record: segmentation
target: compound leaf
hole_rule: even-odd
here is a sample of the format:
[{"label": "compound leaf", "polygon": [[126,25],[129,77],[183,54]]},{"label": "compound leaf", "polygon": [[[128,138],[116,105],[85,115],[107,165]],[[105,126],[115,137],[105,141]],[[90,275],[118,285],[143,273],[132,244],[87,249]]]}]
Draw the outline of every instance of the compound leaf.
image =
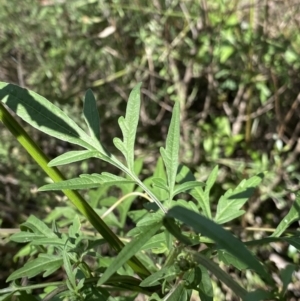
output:
[{"label": "compound leaf", "polygon": [[83,174],[76,178],[59,182],[48,184],[43,186],[39,188],[39,191],[59,190],[63,190],[67,189],[72,190],[82,189],[97,188],[102,185],[118,185],[123,184],[134,183],[134,181],[129,179],[118,176],[108,173],[104,172],[100,174],[93,173],[95,174]]},{"label": "compound leaf", "polygon": [[51,274],[57,270],[62,266],[63,260],[57,255],[44,254],[40,254],[39,257],[31,261],[26,263],[23,267],[17,270],[10,275],[6,281],[11,281],[19,278],[26,277],[31,278],[43,272],[44,272],[43,277],[49,276]]},{"label": "compound leaf", "polygon": [[137,128],[139,117],[141,100],[140,99],[140,92],[141,82],[134,87],[134,88],[130,94],[129,99],[127,104],[125,118],[121,116],[118,121],[123,135],[123,141],[118,138],[114,138],[113,142],[118,149],[122,152],[127,162],[128,167],[130,171],[134,171],[134,147]]},{"label": "compound leaf", "polygon": [[176,102],[173,111],[171,121],[168,132],[165,148],[161,147],[160,152],[165,165],[167,175],[169,191],[169,199],[171,202],[173,195],[175,183],[178,167],[179,148],[180,140],[180,111],[179,102]]}]

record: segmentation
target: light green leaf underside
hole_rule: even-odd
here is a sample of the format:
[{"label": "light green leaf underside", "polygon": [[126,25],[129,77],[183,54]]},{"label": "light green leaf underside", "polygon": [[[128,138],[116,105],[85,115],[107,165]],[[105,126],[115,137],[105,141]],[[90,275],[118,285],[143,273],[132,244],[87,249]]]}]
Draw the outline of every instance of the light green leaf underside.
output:
[{"label": "light green leaf underside", "polygon": [[121,151],[126,159],[129,170],[132,171],[134,170],[134,147],[137,128],[138,123],[139,119],[140,107],[140,91],[141,83],[138,83],[131,92],[129,98],[126,109],[125,119],[122,115],[119,119],[118,122],[122,132],[123,137],[123,141],[118,138],[114,138],[113,142],[117,148]]},{"label": "light green leaf underside", "polygon": [[32,231],[34,233],[38,235],[43,235],[44,237],[51,238],[57,238],[57,235],[42,221],[35,217],[36,216],[31,215],[25,222],[20,225],[21,230],[24,231],[28,231],[28,229]]},{"label": "light green leaf underside", "polygon": [[282,220],[277,227],[275,231],[271,236],[274,237],[279,237],[290,225],[292,223],[300,220],[300,196],[299,192],[296,196],[296,199],[293,204],[289,212],[288,213]]},{"label": "light green leaf underside", "polygon": [[99,152],[97,151],[85,150],[81,150],[79,151],[70,151],[63,154],[50,161],[48,164],[48,166],[56,166],[68,164],[80,161],[93,157],[97,157],[99,154]]},{"label": "light green leaf underside", "polygon": [[190,181],[177,185],[176,185],[174,190],[173,195],[174,196],[180,193],[185,192],[197,187],[204,186],[205,184],[201,182],[195,181]]},{"label": "light green leaf underside", "polygon": [[118,185],[123,184],[134,183],[134,181],[108,173],[102,173],[100,174],[83,174],[76,178],[60,182],[45,185],[39,188],[39,191],[60,190],[64,190],[68,189],[71,190],[82,189],[97,188],[102,185]]},{"label": "light green leaf underside", "polygon": [[217,178],[218,170],[218,166],[215,166],[211,173],[210,174],[205,184],[205,186],[204,191],[201,187],[197,187],[190,192],[190,195],[194,197],[202,211],[203,215],[210,219],[212,218],[211,210],[210,205],[210,201],[209,197],[210,195],[210,191],[215,182]]},{"label": "light green leaf underside", "polygon": [[176,102],[173,109],[171,121],[168,132],[165,148],[161,147],[160,152],[166,168],[168,183],[170,194],[170,200],[172,199],[175,182],[177,173],[178,165],[179,150],[180,140],[180,111],[179,102]]},{"label": "light green leaf underside", "polygon": [[157,222],[153,223],[149,223],[147,229],[144,229],[143,233],[129,242],[121,251],[110,265],[103,274],[99,281],[97,285],[101,285],[107,281],[117,270],[121,267],[133,256],[139,251],[140,251],[142,247],[160,228],[162,224],[161,222]]},{"label": "light green leaf underside", "polygon": [[244,214],[244,210],[240,209],[247,201],[253,194],[256,188],[263,178],[263,174],[259,174],[247,180],[243,180],[234,190],[230,189],[221,197],[218,203],[215,219],[214,219],[216,223],[222,224],[227,222]]},{"label": "light green leaf underside", "polygon": [[257,272],[261,276],[266,280],[270,281],[270,275],[268,274],[260,263],[245,246],[242,242],[235,237],[229,232],[225,230],[219,225],[203,216],[197,213],[180,206],[175,206],[168,211],[168,215],[173,217],[181,221],[190,226],[197,232],[211,239],[217,243],[218,247],[226,250]]},{"label": "light green leaf underside", "polygon": [[41,254],[40,253],[39,257],[31,261],[26,263],[23,267],[17,270],[10,275],[6,281],[8,282],[19,278],[26,277],[31,278],[43,272],[44,272],[43,277],[45,277],[51,274],[57,270],[61,267],[63,262],[62,258],[58,257],[57,255]]},{"label": "light green leaf underside", "polygon": [[91,138],[71,119],[61,110],[46,99],[35,92],[25,89],[15,85],[2,82],[0,82],[0,100],[4,103],[21,118],[35,128],[53,137],[90,149],[94,149],[97,147]]}]

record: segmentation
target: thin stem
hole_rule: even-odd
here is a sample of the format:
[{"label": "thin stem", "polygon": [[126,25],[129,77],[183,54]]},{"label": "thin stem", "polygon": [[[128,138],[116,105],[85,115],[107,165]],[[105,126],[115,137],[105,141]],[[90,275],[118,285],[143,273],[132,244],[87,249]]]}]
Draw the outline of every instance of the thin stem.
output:
[{"label": "thin stem", "polygon": [[[12,116],[3,105],[4,104],[0,103],[0,120],[15,137],[18,141],[45,172],[54,182],[60,182],[65,180],[65,178],[61,172],[55,167],[49,167],[48,164],[50,160],[47,157],[35,142],[31,138],[27,133]],[[121,251],[124,246],[122,242],[111,230],[93,209],[83,198],[77,191],[67,190],[63,190],[63,192],[75,206],[90,222],[93,226],[103,237],[110,245],[113,248],[117,251]],[[151,274],[144,265],[134,256],[128,263],[137,274],[143,279]]]}]

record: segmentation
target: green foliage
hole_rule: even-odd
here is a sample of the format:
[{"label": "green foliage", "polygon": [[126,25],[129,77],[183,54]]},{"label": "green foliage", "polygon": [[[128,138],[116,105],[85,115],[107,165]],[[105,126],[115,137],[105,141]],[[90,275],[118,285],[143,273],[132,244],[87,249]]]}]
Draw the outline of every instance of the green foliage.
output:
[{"label": "green foliage", "polygon": [[[0,103],[0,119],[17,138],[31,155],[56,183],[48,184],[40,188],[40,191],[55,190],[62,190],[83,215],[74,217],[71,212],[71,223],[67,232],[61,231],[55,220],[62,218],[62,214],[52,214],[52,229],[35,216],[30,216],[26,222],[21,225],[21,232],[11,235],[11,240],[20,243],[27,243],[38,255],[30,258],[23,267],[15,271],[8,277],[9,287],[0,291],[4,298],[14,294],[20,298],[36,298],[29,291],[44,288],[45,292],[39,297],[62,299],[66,297],[76,300],[91,300],[98,297],[108,301],[112,297],[111,290],[120,293],[124,290],[133,293],[132,297],[139,292],[149,296],[149,300],[190,300],[193,291],[197,291],[202,300],[213,300],[212,274],[243,300],[260,300],[269,299],[284,300],[284,294],[294,272],[294,266],[288,267],[281,273],[283,292],[275,283],[271,276],[268,264],[261,262],[247,247],[260,242],[254,240],[244,243],[220,225],[233,220],[245,213],[240,209],[253,194],[263,178],[262,174],[243,180],[236,188],[227,190],[217,203],[214,218],[212,216],[213,208],[210,201],[211,191],[217,179],[218,167],[213,169],[205,184],[197,181],[189,169],[185,166],[179,165],[178,158],[180,143],[179,103],[175,102],[166,142],[166,147],[160,149],[162,158],[158,160],[153,176],[143,181],[138,176],[142,166],[141,160],[134,160],[134,148],[140,104],[140,83],[135,87],[130,95],[125,118],[121,117],[119,122],[123,135],[123,141],[115,138],[114,142],[125,158],[126,166],[117,158],[105,150],[100,141],[99,120],[95,113],[95,102],[91,90],[86,93],[84,108],[84,117],[90,131],[90,136],[68,116],[44,98],[30,91],[11,84],[0,83],[1,101],[23,119],[39,130],[60,139],[65,139],[86,149],[61,155],[46,165],[47,161],[44,155],[9,113]],[[112,185],[116,186],[124,193],[135,195],[143,195],[150,203],[144,205],[145,209],[135,210],[130,214],[128,204],[119,209],[121,223],[115,223],[123,228],[125,216],[132,216],[137,225],[128,234],[130,238],[125,247],[98,214],[97,201],[91,206],[77,194],[70,194],[70,190],[97,188],[99,204],[116,208],[115,198],[110,199],[105,192]],[[120,176],[105,172],[98,174],[82,174],[77,178],[66,180],[51,166],[60,165],[87,159],[93,157],[97,158],[118,167],[124,176]],[[221,261],[242,271],[247,270],[253,272],[263,285],[264,289],[243,287],[220,267]],[[275,235],[265,239],[264,243],[284,241],[298,248],[299,244],[292,241],[299,236],[278,237],[290,223],[298,219],[297,211],[298,201],[285,218],[284,225],[279,225]],[[41,275],[47,277],[54,274],[60,268],[64,268],[66,280],[48,283],[20,285],[18,281],[24,277],[32,278]],[[98,247],[106,243],[118,251],[118,255],[107,258],[100,255]],[[88,221],[103,238],[85,231],[83,225]],[[195,247],[204,243],[208,247],[204,250],[197,251]],[[46,294],[46,289],[55,285],[56,289]],[[92,257],[93,265],[86,259]],[[180,198],[184,191],[187,198]]]}]

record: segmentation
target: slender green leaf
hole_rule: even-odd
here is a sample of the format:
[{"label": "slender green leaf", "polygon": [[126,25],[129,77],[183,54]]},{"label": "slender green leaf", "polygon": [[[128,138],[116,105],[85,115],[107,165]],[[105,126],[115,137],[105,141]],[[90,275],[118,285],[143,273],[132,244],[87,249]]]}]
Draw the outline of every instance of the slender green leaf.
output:
[{"label": "slender green leaf", "polygon": [[31,245],[40,245],[45,246],[50,245],[60,247],[64,246],[66,242],[65,240],[57,237],[58,238],[43,238],[37,239],[31,242]]},{"label": "slender green leaf", "polygon": [[272,292],[266,291],[265,291],[262,289],[257,289],[257,290],[250,292],[248,292],[246,296],[243,299],[243,301],[258,301],[273,300],[277,299]]},{"label": "slender green leaf", "polygon": [[178,167],[179,148],[180,144],[180,111],[179,102],[176,102],[173,111],[171,121],[169,128],[166,143],[166,148],[161,147],[160,152],[166,168],[169,190],[169,201],[172,200],[175,183]]},{"label": "slender green leaf", "polygon": [[188,301],[187,293],[184,282],[183,281],[175,284],[170,291],[162,300],[165,301]]},{"label": "slender green leaf", "polygon": [[168,266],[164,267],[158,271],[154,273],[145,279],[140,283],[140,286],[145,287],[149,286],[153,286],[158,285],[161,279],[167,279],[167,278],[176,276],[176,270],[174,265],[172,266]]},{"label": "slender green leaf", "polygon": [[134,87],[134,88],[130,94],[129,99],[127,104],[125,118],[120,116],[119,121],[119,125],[121,129],[123,136],[123,142],[118,138],[114,138],[113,142],[117,148],[121,151],[126,159],[128,167],[130,171],[134,171],[134,147],[137,128],[139,118],[140,108],[140,92],[141,82]]},{"label": "slender green leaf", "polygon": [[300,219],[300,194],[299,192],[296,196],[296,199],[293,204],[289,212],[288,213],[279,224],[277,227],[275,231],[271,236],[274,237],[279,237],[289,226],[291,224],[296,221],[299,221]]},{"label": "slender green leaf", "polygon": [[100,154],[99,153],[98,151],[84,150],[79,150],[81,151],[70,151],[63,154],[50,161],[48,164],[48,166],[56,166],[68,164],[75,162],[84,160],[93,157],[95,157]]},{"label": "slender green leaf", "polygon": [[179,206],[175,206],[169,210],[167,215],[174,218],[178,219],[188,225],[192,227],[197,232],[211,239],[217,243],[218,247],[226,250],[231,253],[235,257],[243,262],[258,273],[265,280],[272,284],[270,276],[264,268],[256,258],[245,246],[242,242],[235,237],[229,232],[225,230],[219,225],[203,216],[185,208]]},{"label": "slender green leaf", "polygon": [[215,219],[214,219],[216,223],[222,224],[227,222],[242,215],[245,211],[240,209],[245,203],[253,194],[257,186],[263,179],[263,174],[259,174],[247,180],[243,180],[234,190],[230,189],[221,197],[218,203]]},{"label": "slender green leaf", "polygon": [[98,283],[98,285],[100,285],[104,283],[123,265],[142,248],[145,243],[159,230],[161,226],[161,222],[156,222],[154,223],[148,224],[148,227],[144,229],[145,231],[126,245],[125,246],[113,261],[112,263],[106,270],[100,279]]},{"label": "slender green leaf", "polygon": [[5,289],[1,289],[0,292],[0,301],[9,301],[13,300],[13,296],[15,293],[16,292],[7,293],[3,293],[3,291],[7,290]]},{"label": "slender green leaf", "polygon": [[186,245],[192,245],[193,243],[188,237],[182,234],[182,231],[173,218],[165,217],[164,216],[163,223],[163,224],[168,231],[179,241],[185,244]]},{"label": "slender green leaf", "polygon": [[40,254],[39,257],[31,261],[26,263],[23,267],[19,269],[14,272],[8,277],[7,282],[10,281],[20,278],[25,277],[31,278],[45,271],[44,275],[43,276],[45,277],[51,274],[48,273],[50,272],[52,273],[57,270],[62,266],[63,260],[57,255],[44,254]]},{"label": "slender green leaf", "polygon": [[174,190],[173,195],[174,196],[180,193],[188,191],[192,189],[200,186],[204,186],[205,184],[201,182],[195,181],[189,181],[178,185],[176,185]]},{"label": "slender green leaf", "polygon": [[231,265],[233,266],[239,270],[243,270],[247,268],[248,266],[243,262],[242,262],[239,260],[234,256],[230,253],[225,250],[221,249],[219,249],[218,252],[218,257],[219,261],[221,261],[227,265],[227,266]]},{"label": "slender green leaf", "polygon": [[204,191],[201,187],[197,187],[190,192],[190,195],[195,198],[195,199],[198,203],[198,206],[202,209],[202,213],[208,218],[211,219],[212,217],[210,205],[210,201],[209,197],[210,195],[210,191],[215,182],[217,178],[218,170],[218,166],[215,166],[215,167],[210,174],[205,184],[206,185]]},{"label": "slender green leaf", "polygon": [[88,149],[93,149],[98,148],[90,137],[65,113],[56,106],[40,95],[34,92],[15,85],[2,82],[0,82],[0,100],[4,103],[21,118],[32,126],[45,133],[61,140],[76,144]]},{"label": "slender green leaf", "polygon": [[62,253],[63,258],[64,268],[66,272],[68,279],[73,289],[77,288],[76,287],[76,279],[75,275],[76,273],[77,272],[73,271],[73,267],[72,267],[70,259],[69,254],[67,251],[66,244],[64,249]]},{"label": "slender green leaf", "polygon": [[91,137],[95,138],[96,140],[100,141],[100,119],[96,102],[95,98],[91,89],[87,89],[84,100],[84,106],[83,111],[85,120],[90,132]]},{"label": "slender green leaf", "polygon": [[[217,279],[221,281],[227,286],[238,296],[242,298],[243,298],[247,295],[247,291],[231,278],[231,276],[224,271],[214,262],[202,254],[201,253],[197,253],[194,251],[189,251],[193,257],[193,260],[204,267],[216,276]],[[210,300],[209,297],[208,300]]]},{"label": "slender green leaf", "polygon": [[151,238],[145,244],[142,248],[141,250],[156,249],[158,249],[164,247],[166,242],[165,234],[163,232],[156,235],[155,235]]},{"label": "slender green leaf", "polygon": [[[9,239],[12,241],[19,243],[24,243],[33,241],[37,240],[41,238],[44,238],[44,235],[34,233],[25,231],[21,231],[21,232],[11,235]],[[53,239],[52,237],[51,239]]]},{"label": "slender green leaf", "polygon": [[213,295],[214,297],[213,290],[213,289],[211,277],[208,272],[207,269],[200,265],[199,266],[201,270],[201,281],[198,286],[197,289],[201,301],[213,301]]},{"label": "slender green leaf", "polygon": [[66,189],[71,190],[82,189],[97,188],[102,185],[117,185],[130,183],[134,183],[134,181],[107,173],[103,173],[99,174],[83,174],[76,178],[55,183],[48,184],[43,186],[39,188],[39,191],[60,190],[64,190]]}]

